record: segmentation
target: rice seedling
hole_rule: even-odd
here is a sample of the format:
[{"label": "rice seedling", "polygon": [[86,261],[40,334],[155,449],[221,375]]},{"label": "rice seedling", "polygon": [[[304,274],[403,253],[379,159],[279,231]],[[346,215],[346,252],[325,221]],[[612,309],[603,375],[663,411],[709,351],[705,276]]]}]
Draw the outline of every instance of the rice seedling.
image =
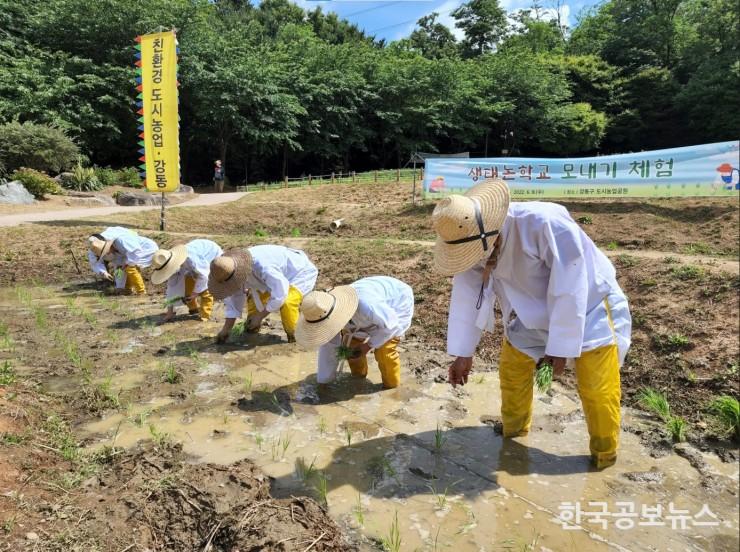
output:
[{"label": "rice seedling", "polygon": [[253,375],[251,372],[246,376],[245,376],[243,384],[243,389],[245,393],[245,394],[250,395],[252,391],[253,381]]},{"label": "rice seedling", "polygon": [[638,395],[638,401],[641,406],[654,414],[666,422],[670,419],[670,407],[665,395],[649,387],[647,388],[643,388]]},{"label": "rice seedling", "polygon": [[16,294],[19,301],[27,306],[32,302],[32,298],[29,290],[25,288],[17,287],[16,290]]},{"label": "rice seedling", "polygon": [[434,436],[434,440],[433,444],[435,453],[439,455],[442,451],[447,440],[447,436],[445,435],[445,431],[441,428],[438,421],[435,431]]},{"label": "rice seedling", "polygon": [[259,450],[262,451],[262,446],[264,442],[265,438],[262,434],[256,434],[255,437],[255,442],[257,445]]},{"label": "rice seedling", "polygon": [[0,385],[6,386],[13,384],[16,380],[16,373],[12,366],[11,360],[5,360],[0,368]]},{"label": "rice seedling", "polygon": [[459,527],[456,533],[458,535],[463,535],[469,532],[477,526],[477,520],[472,510],[466,508],[468,519],[467,523],[464,524]]},{"label": "rice seedling", "polygon": [[284,458],[290,445],[292,440],[292,436],[289,434],[283,438],[281,443],[282,447],[282,458]]},{"label": "rice seedling", "polygon": [[328,508],[328,502],[327,498],[328,492],[328,480],[325,474],[321,471],[317,471],[315,478],[316,482],[313,487],[317,494],[319,502]]},{"label": "rice seedling", "polygon": [[671,436],[674,442],[681,442],[685,441],[687,425],[686,421],[682,418],[677,416],[671,416],[666,422],[666,428]]},{"label": "rice seedling", "polygon": [[364,512],[361,499],[361,493],[358,491],[356,504],[353,510],[353,514],[359,526],[364,526],[364,522],[365,520],[364,516]]},{"label": "rice seedling", "polygon": [[36,324],[37,328],[41,330],[45,330],[48,326],[48,320],[46,311],[41,307],[35,307],[33,310]]},{"label": "rice seedling", "polygon": [[551,387],[553,379],[553,368],[551,364],[547,362],[543,362],[536,368],[535,375],[535,385],[538,391],[544,393],[548,391]]},{"label": "rice seedling", "polygon": [[318,430],[320,434],[320,435],[324,435],[326,433],[327,429],[327,425],[326,421],[323,417],[319,417],[318,426]]},{"label": "rice seedling", "polygon": [[232,328],[230,332],[230,337],[234,338],[242,336],[246,330],[246,320],[241,320],[236,322]]},{"label": "rice seedling", "polygon": [[12,532],[15,525],[17,516],[16,515],[12,515],[4,521],[2,527],[3,531],[7,534],[9,534]]},{"label": "rice seedling", "polygon": [[132,411],[128,416],[129,421],[134,425],[141,428],[152,413],[152,409],[145,409],[135,414]]},{"label": "rice seedling", "polygon": [[350,427],[346,426],[345,427],[345,438],[347,443],[347,447],[351,447],[352,441],[352,431]]},{"label": "rice seedling", "polygon": [[10,336],[6,334],[7,335],[0,336],[0,350],[5,352],[14,353],[15,349],[14,340]]},{"label": "rice seedling", "polygon": [[715,416],[720,424],[727,433],[736,435],[734,437],[740,437],[740,406],[737,399],[727,395],[723,395],[713,400],[709,405],[709,409]]},{"label": "rice seedling", "polygon": [[392,523],[387,536],[380,539],[383,549],[387,552],[400,552],[402,543],[400,532],[400,527],[398,519],[398,511],[395,511],[394,519]]},{"label": "rice seedling", "polygon": [[316,457],[315,455],[310,465],[307,466],[303,457],[297,457],[295,464],[296,475],[298,479],[305,483],[309,480],[316,474],[317,470],[315,467]]},{"label": "rice seedling", "polygon": [[115,281],[119,281],[123,280],[124,276],[124,272],[123,268],[119,267],[118,267],[114,269],[113,277],[114,276]]},{"label": "rice seedling", "polygon": [[182,379],[182,375],[177,369],[173,362],[166,362],[164,368],[162,376],[162,380],[167,383],[174,384],[179,383]]},{"label": "rice seedling", "polygon": [[167,446],[172,443],[172,440],[170,434],[166,432],[158,430],[154,424],[149,424],[149,432],[155,445],[163,448]]}]

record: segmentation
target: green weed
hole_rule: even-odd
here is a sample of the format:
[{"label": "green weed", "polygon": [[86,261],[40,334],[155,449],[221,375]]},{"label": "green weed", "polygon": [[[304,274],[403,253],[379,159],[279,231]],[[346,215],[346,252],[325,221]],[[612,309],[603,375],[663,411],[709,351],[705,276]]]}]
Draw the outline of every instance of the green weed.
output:
[{"label": "green weed", "polygon": [[666,422],[670,419],[670,407],[665,395],[649,387],[647,388],[643,388],[638,395],[638,401],[641,406],[654,414]]},{"label": "green weed", "polygon": [[610,251],[614,251],[618,249],[618,245],[616,241],[612,241],[607,244],[606,249]]},{"label": "green weed", "polygon": [[638,262],[637,258],[633,256],[626,254],[619,254],[616,259],[620,266],[628,268],[635,266]]},{"label": "green weed", "polygon": [[578,223],[585,225],[591,225],[593,222],[592,217],[588,215],[583,215],[585,216],[581,216],[576,219]]},{"label": "green weed", "polygon": [[267,237],[267,235],[268,235],[266,231],[260,228],[259,228],[255,230],[254,235],[256,237],[260,238]]},{"label": "green weed", "polygon": [[326,420],[322,417],[319,418],[317,429],[318,428],[320,435],[324,435],[326,433],[327,429],[327,425]]},{"label": "green weed", "polygon": [[713,400],[709,405],[709,409],[715,416],[725,431],[734,435],[740,438],[740,406],[737,399],[727,395],[723,395]]},{"label": "green weed", "polygon": [[5,386],[13,384],[16,380],[16,373],[13,368],[10,360],[5,360],[0,368],[0,385],[5,385]]},{"label": "green weed", "polygon": [[674,442],[681,442],[685,441],[685,435],[687,427],[687,423],[683,418],[675,416],[671,416],[666,422],[666,428],[671,436]]},{"label": "green weed", "polygon": [[291,231],[291,236],[295,238],[299,237],[301,236],[301,232],[299,228],[293,228]]}]

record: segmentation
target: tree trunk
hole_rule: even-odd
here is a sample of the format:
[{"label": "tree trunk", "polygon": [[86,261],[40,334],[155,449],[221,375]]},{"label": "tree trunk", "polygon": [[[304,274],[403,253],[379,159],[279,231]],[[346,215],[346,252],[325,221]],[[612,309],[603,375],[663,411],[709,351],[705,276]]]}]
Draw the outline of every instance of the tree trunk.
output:
[{"label": "tree trunk", "polygon": [[288,147],[287,142],[285,142],[283,148],[283,152],[282,171],[282,175],[283,179],[286,178],[287,174],[287,161]]}]

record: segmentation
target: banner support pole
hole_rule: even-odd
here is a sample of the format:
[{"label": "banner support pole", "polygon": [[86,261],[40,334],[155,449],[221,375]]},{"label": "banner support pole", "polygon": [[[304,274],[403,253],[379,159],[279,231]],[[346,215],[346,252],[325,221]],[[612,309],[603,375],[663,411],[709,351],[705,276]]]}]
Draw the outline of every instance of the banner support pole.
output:
[{"label": "banner support pole", "polygon": [[161,210],[160,221],[159,230],[161,231],[165,231],[165,192],[162,192],[161,197]]}]

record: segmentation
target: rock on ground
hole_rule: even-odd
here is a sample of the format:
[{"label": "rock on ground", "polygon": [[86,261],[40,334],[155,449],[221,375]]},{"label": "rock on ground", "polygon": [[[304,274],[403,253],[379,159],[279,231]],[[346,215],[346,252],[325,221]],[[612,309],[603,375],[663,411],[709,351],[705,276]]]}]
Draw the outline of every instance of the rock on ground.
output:
[{"label": "rock on ground", "polygon": [[[116,204],[123,206],[162,205],[162,195],[157,193],[135,192],[120,192],[116,198]],[[164,200],[165,205],[169,205],[169,201],[165,195]]]},{"label": "rock on ground", "polygon": [[0,203],[11,204],[32,204],[36,201],[31,193],[29,193],[20,181],[13,181],[6,184],[0,185]]}]

